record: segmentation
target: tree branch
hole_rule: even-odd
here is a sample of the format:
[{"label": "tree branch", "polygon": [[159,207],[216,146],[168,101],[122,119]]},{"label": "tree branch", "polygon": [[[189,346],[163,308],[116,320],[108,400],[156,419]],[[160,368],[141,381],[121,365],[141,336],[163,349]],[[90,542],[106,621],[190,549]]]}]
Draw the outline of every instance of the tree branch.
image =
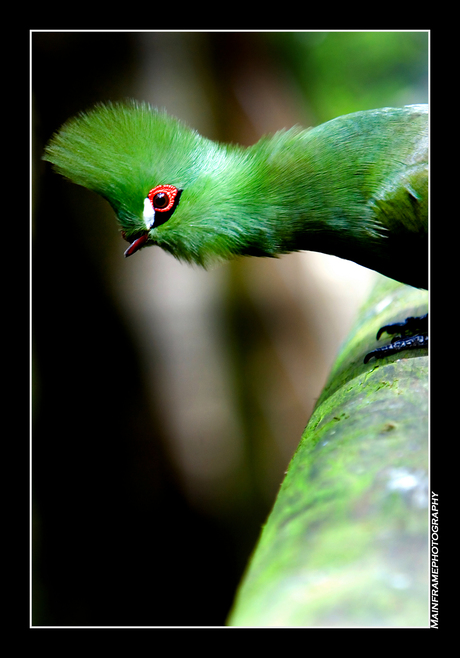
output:
[{"label": "tree branch", "polygon": [[380,326],[427,312],[428,293],[382,277],[361,312],[354,328],[341,351],[291,462],[271,513],[263,530],[238,592],[228,625],[241,626],[323,626],[342,627],[365,626],[428,626],[428,350],[414,350],[363,363],[364,356],[378,345],[375,336]]}]

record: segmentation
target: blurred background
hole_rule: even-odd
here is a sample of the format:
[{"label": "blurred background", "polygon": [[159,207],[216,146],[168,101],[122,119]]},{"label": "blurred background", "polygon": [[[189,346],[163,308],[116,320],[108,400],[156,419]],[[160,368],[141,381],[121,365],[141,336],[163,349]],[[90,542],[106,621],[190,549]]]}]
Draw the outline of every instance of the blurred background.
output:
[{"label": "blurred background", "polygon": [[45,143],[66,119],[98,102],[132,97],[162,107],[211,139],[250,145],[266,134],[292,125],[313,126],[342,114],[379,107],[428,102],[428,32],[31,32],[32,199],[32,415],[33,585],[32,624],[48,626],[223,626],[245,566],[336,355],[376,275],[348,261],[309,252],[272,259],[241,258],[207,271],[184,265],[154,246],[124,260],[124,243],[109,205],[91,192],[63,181],[40,159]]}]

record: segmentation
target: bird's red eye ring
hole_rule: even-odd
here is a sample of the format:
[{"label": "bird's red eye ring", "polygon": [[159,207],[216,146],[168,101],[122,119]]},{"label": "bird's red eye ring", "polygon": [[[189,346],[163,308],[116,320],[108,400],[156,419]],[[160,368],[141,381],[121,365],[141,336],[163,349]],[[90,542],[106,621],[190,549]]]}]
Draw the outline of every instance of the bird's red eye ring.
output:
[{"label": "bird's red eye ring", "polygon": [[160,212],[167,212],[173,207],[178,191],[177,187],[170,185],[159,185],[149,191],[148,198],[149,198],[154,210]]}]

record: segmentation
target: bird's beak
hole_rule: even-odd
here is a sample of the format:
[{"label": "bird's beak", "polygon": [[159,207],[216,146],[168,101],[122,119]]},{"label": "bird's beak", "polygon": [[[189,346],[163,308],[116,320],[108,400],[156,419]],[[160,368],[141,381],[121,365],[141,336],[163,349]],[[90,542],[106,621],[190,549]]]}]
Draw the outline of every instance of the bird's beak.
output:
[{"label": "bird's beak", "polygon": [[137,251],[148,241],[149,237],[149,233],[148,231],[142,235],[131,243],[127,250],[123,253],[125,257],[129,257]]}]

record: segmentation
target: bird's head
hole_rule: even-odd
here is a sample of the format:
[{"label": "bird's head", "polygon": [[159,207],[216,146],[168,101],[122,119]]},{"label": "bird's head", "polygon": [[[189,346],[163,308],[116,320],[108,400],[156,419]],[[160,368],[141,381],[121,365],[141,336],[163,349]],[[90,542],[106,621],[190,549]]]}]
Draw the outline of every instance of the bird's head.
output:
[{"label": "bird's head", "polygon": [[[158,245],[178,258],[204,265],[212,257],[225,258],[237,251],[238,233],[238,222],[232,223],[232,213],[225,194],[219,186],[225,187],[236,168],[231,167],[232,155],[239,153],[242,149],[217,144],[203,137],[176,119],[146,104],[133,102],[102,104],[68,121],[51,139],[45,150],[44,159],[52,163],[58,172],[73,182],[98,193],[108,201],[117,215],[123,238],[130,243],[124,255],[129,256],[145,246]],[[223,233],[218,228],[224,204],[227,217]],[[234,188],[239,189],[236,180]]]}]

